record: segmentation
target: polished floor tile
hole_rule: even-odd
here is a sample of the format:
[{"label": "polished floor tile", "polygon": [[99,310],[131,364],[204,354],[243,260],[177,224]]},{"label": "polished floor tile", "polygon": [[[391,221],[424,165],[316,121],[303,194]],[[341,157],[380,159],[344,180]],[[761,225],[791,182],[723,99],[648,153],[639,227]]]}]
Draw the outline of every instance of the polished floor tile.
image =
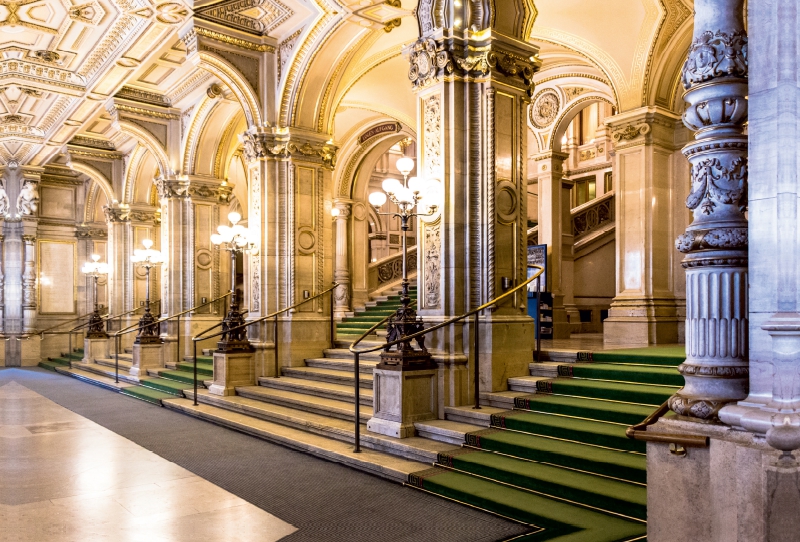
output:
[{"label": "polished floor tile", "polygon": [[207,481],[15,382],[0,386],[0,542],[63,541],[174,542],[204,540],[249,541],[274,541],[296,531],[293,526]]}]

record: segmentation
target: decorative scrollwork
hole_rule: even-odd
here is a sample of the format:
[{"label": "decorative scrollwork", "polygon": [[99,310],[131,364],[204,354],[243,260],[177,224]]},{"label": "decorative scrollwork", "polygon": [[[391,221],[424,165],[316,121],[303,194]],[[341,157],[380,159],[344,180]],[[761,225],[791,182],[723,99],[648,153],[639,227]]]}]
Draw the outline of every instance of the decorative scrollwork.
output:
[{"label": "decorative scrollwork", "polygon": [[705,82],[718,77],[732,76],[745,78],[748,74],[747,48],[748,40],[745,32],[736,30],[730,34],[719,31],[715,32],[709,31],[704,32],[693,41],[688,57],[683,67],[682,79],[684,87],[688,89],[695,84]]},{"label": "decorative scrollwork", "polygon": [[706,249],[738,249],[747,247],[748,241],[748,233],[746,228],[716,228],[711,230],[695,230],[687,232],[679,236],[676,240],[676,248],[683,253],[688,253],[692,251]]},{"label": "decorative scrollwork", "polygon": [[537,128],[541,129],[546,128],[554,122],[558,114],[560,107],[559,98],[555,92],[545,92],[539,96],[530,108],[530,118],[533,125]]},{"label": "decorative scrollwork", "polygon": [[454,68],[450,55],[443,44],[438,44],[434,39],[424,38],[419,40],[414,44],[410,58],[410,66],[408,76],[414,87],[422,87],[432,82],[436,81],[441,73],[449,74],[453,72]]},{"label": "decorative scrollwork", "polygon": [[691,173],[693,189],[686,201],[686,206],[693,210],[699,207],[703,214],[710,215],[718,203],[725,204],[737,204],[742,208],[746,206],[747,172],[747,159],[743,156],[735,156],[728,166],[723,165],[719,158],[709,158],[697,161],[693,164]]},{"label": "decorative scrollwork", "polygon": [[[377,271],[378,279],[378,283],[381,284],[394,282],[402,278],[402,256],[397,254],[397,257],[378,266]],[[409,269],[415,269],[417,266],[417,256],[416,251],[412,253],[408,254],[407,264]]]},{"label": "decorative scrollwork", "polygon": [[586,209],[572,217],[573,233],[575,237],[581,236],[596,230],[606,225],[614,220],[614,215],[613,198],[600,200],[594,205]]}]

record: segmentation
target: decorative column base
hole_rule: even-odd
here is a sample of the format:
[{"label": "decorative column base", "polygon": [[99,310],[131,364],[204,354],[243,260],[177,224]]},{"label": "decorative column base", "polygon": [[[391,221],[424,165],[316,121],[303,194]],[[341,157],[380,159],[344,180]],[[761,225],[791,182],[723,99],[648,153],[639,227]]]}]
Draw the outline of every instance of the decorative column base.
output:
[{"label": "decorative column base", "polygon": [[148,369],[157,369],[163,367],[162,355],[163,351],[162,344],[146,343],[134,343],[133,348],[133,361],[129,372],[130,376],[138,379],[148,377],[147,373]]},{"label": "decorative column base", "polygon": [[252,386],[256,384],[255,365],[255,356],[252,350],[227,353],[215,351],[213,355],[213,383],[209,388],[209,393],[221,396],[230,396],[236,394],[235,387],[240,386]]},{"label": "decorative column base", "polygon": [[404,370],[384,365],[383,361],[373,370],[374,380],[373,384],[374,398],[373,404],[374,415],[367,423],[367,430],[395,438],[413,437],[416,433],[414,422],[437,418],[438,402],[438,371],[434,368],[427,368],[411,370]]},{"label": "decorative column base", "polygon": [[84,341],[84,357],[82,361],[84,363],[93,363],[95,359],[102,358],[110,358],[110,350],[108,337],[104,338],[91,338],[87,337]]},{"label": "decorative column base", "polygon": [[662,300],[642,298],[638,299],[617,299],[612,302],[608,317],[603,322],[603,335],[604,343],[611,345],[618,344],[622,345],[639,344],[643,345],[654,344],[668,344],[677,343],[680,319],[677,315],[677,306],[673,299]]}]

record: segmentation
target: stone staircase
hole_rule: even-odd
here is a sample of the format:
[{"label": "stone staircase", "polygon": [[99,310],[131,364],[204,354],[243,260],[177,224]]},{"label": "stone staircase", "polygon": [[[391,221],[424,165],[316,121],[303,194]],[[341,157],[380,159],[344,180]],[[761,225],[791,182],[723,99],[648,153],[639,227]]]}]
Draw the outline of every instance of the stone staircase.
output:
[{"label": "stone staircase", "polygon": [[[337,337],[353,336],[358,337],[379,321],[395,312],[400,306],[400,293],[399,290],[396,294],[388,296],[379,296],[364,305],[366,306],[356,310],[353,316],[347,317],[337,324]],[[409,296],[413,302],[417,300],[417,285],[409,285]]]}]

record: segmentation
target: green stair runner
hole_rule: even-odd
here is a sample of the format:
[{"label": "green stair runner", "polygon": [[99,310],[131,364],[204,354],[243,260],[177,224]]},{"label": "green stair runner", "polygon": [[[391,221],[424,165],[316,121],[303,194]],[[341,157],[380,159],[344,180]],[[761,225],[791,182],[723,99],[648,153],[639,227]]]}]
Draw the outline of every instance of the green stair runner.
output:
[{"label": "green stair runner", "polygon": [[626,438],[626,426],[640,422],[682,385],[684,381],[676,368],[685,359],[682,348],[654,348],[578,353],[578,360],[594,362],[558,366],[559,378],[537,380],[537,394],[515,397],[515,409],[492,415],[490,428],[466,434],[463,448],[450,453],[440,453],[435,468],[410,475],[409,485],[536,526],[521,540],[571,542],[620,542],[646,539],[646,461],[644,443]]},{"label": "green stair runner", "polygon": [[[359,311],[352,317],[346,318],[341,322],[336,325],[337,333],[343,335],[360,335],[369,329],[375,324],[393,313],[401,306],[400,295],[392,295],[385,301],[379,301],[375,307],[367,307],[363,310]],[[409,286],[409,296],[413,301],[417,299],[417,291],[416,286]]]},{"label": "green stair runner", "polygon": [[57,367],[68,367],[71,361],[78,361],[83,358],[84,350],[83,348],[75,348],[71,356],[67,354],[63,354],[59,357],[51,358],[47,358],[47,360],[42,360],[38,365],[39,367],[53,371],[55,371]]}]

